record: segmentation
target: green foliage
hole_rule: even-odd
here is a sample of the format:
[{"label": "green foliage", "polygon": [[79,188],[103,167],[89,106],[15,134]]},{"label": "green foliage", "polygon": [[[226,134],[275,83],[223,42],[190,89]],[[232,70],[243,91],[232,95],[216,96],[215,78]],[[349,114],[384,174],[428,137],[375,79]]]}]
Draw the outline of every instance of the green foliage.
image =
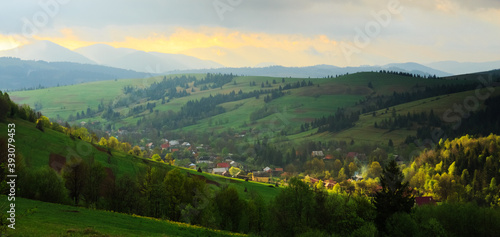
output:
[{"label": "green foliage", "polygon": [[452,140],[441,141],[439,146],[433,150],[426,151],[419,155],[407,170],[411,185],[420,191],[424,195],[430,195],[441,201],[458,201],[462,202],[475,201],[480,205],[489,206],[498,206],[498,199],[500,191],[496,181],[500,176],[500,160],[492,158],[500,156],[500,138],[494,134],[487,137],[472,138],[468,135]]},{"label": "green foliage", "polygon": [[237,191],[232,187],[223,187],[220,191],[216,193],[214,198],[215,216],[216,222],[220,228],[226,230],[230,230],[234,232],[238,231],[244,208],[245,202],[240,199]]},{"label": "green foliage", "polygon": [[81,196],[86,188],[89,168],[87,163],[80,159],[74,158],[63,167],[62,176],[65,182],[65,186],[69,191],[69,196],[73,201],[75,205],[78,205],[80,200]]},{"label": "green foliage", "polygon": [[180,172],[179,169],[175,169],[169,172],[168,172],[164,180],[165,193],[166,209],[167,217],[171,220],[175,221],[179,221],[181,217],[181,208],[182,208],[181,204],[185,203],[189,197],[187,196],[191,194],[187,192],[190,190],[183,188],[187,185],[185,184],[187,181],[185,175]]},{"label": "green foliage", "polygon": [[271,215],[273,218],[272,223],[278,231],[276,232],[277,236],[294,236],[303,233],[306,229],[307,225],[310,224],[313,219],[313,194],[308,185],[296,178],[292,178],[289,182],[289,186],[278,195],[272,204],[272,211]]},{"label": "green foliage", "polygon": [[85,179],[82,194],[84,198],[85,202],[87,206],[95,206],[99,199],[101,195],[101,188],[103,184],[103,181],[106,176],[105,171],[101,163],[97,162],[96,163],[92,157],[88,165],[87,171],[84,177]]},{"label": "green foliage", "polygon": [[156,154],[155,154],[154,154],[151,159],[158,162],[163,160],[161,158],[160,155]]},{"label": "green foliage", "polygon": [[386,220],[385,225],[386,234],[389,236],[402,237],[412,236],[416,236],[417,234],[417,227],[418,229],[416,222],[411,218],[410,214],[403,212],[397,212],[392,215]]},{"label": "green foliage", "polygon": [[377,215],[376,222],[379,228],[383,230],[388,219],[394,214],[400,212],[409,213],[414,204],[414,198],[409,187],[408,182],[404,182],[404,177],[397,164],[393,159],[384,169],[380,178],[380,183],[383,189],[376,193],[374,203],[377,210]]},{"label": "green foliage", "polygon": [[62,179],[55,171],[48,167],[34,169],[29,172],[23,172],[22,176],[23,175],[21,196],[34,199],[39,200],[46,202],[59,203],[68,203],[69,201],[67,190],[65,189],[64,182]]},{"label": "green foliage", "polygon": [[116,180],[116,184],[113,188],[111,194],[108,199],[109,206],[108,208],[117,212],[132,214],[133,213],[141,215],[144,215],[143,211],[144,203],[141,198],[140,193],[140,187],[138,181],[129,174],[126,174]]}]

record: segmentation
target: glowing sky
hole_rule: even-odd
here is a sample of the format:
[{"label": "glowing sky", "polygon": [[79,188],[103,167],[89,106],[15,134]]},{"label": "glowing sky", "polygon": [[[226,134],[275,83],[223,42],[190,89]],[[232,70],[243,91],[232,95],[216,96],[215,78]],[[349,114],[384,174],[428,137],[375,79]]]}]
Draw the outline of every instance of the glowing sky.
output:
[{"label": "glowing sky", "polygon": [[13,1],[2,1],[0,11],[0,50],[8,49],[36,40],[49,40],[72,50],[81,47],[98,43],[147,51],[184,54],[214,61],[227,66],[253,66],[263,63],[290,66],[303,66],[326,64],[341,66],[376,65],[395,62],[411,62],[427,63],[446,60],[477,62],[500,60],[500,1],[496,0],[418,0],[316,0],[312,1],[296,0],[147,0],[143,1],[119,0],[17,0]]}]

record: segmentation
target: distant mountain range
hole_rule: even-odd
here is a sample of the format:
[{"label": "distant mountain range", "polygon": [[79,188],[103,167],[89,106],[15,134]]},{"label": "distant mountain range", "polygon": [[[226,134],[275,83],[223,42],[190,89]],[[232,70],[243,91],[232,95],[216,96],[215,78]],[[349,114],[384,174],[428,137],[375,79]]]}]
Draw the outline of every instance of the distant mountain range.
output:
[{"label": "distant mountain range", "polygon": [[111,46],[102,44],[98,44],[80,48],[74,51],[90,59],[99,64],[109,66],[127,69],[143,72],[154,73],[161,73],[173,70],[198,69],[207,69],[224,67],[222,65],[212,61],[199,59],[195,57],[179,54],[170,54],[154,52],[147,52],[126,48],[115,48]]},{"label": "distant mountain range", "polygon": [[[463,63],[451,61],[436,62],[424,65],[412,62],[404,63],[396,63],[378,66],[340,67],[329,65],[320,65],[301,67],[269,66],[274,63],[266,62],[261,63],[256,67],[227,68],[220,64],[215,62],[181,54],[171,54],[141,51],[127,48],[116,48],[103,44],[98,44],[71,50],[49,41],[40,40],[13,49],[0,51],[0,57],[14,57],[0,59],[0,74],[1,89],[16,89],[37,87],[39,85],[46,87],[79,83],[91,81],[127,78],[136,78],[160,74],[195,73],[230,73],[241,75],[285,77],[322,77],[340,75],[359,72],[385,70],[403,72],[425,76],[434,75],[440,77],[491,70],[500,68],[500,61],[477,63]],[[16,60],[12,58],[19,58],[24,60]]]},{"label": "distant mountain range", "polygon": [[0,57],[14,57],[26,60],[41,60],[49,62],[70,62],[86,64],[96,64],[142,72],[158,74],[173,70],[201,69],[205,68],[209,69],[223,67],[222,65],[212,61],[199,59],[195,57],[179,54],[170,54],[154,52],[147,52],[126,48],[115,48],[111,46],[102,44],[98,44],[80,48],[73,51],[49,41],[42,40],[27,44],[11,50],[0,51]]},{"label": "distant mountain range", "polygon": [[446,61],[436,62],[428,64],[426,66],[456,75],[476,72],[487,71],[496,69],[500,69],[500,59],[499,61],[483,62],[479,63],[475,62],[466,62]]},{"label": "distant mountain range", "polygon": [[0,59],[0,91],[10,90],[29,89],[41,87],[50,87],[77,84],[86,82],[108,80],[127,78],[142,78],[151,76],[151,74],[122,69],[90,64],[85,64],[66,62],[51,62],[27,60],[23,60],[16,58],[10,58],[4,57]]},{"label": "distant mountain range", "polygon": [[343,75],[349,73],[376,71],[385,70],[390,71],[405,72],[424,76],[431,75],[435,75],[439,77],[451,76],[452,74],[441,71],[415,63],[403,63],[401,64],[390,64],[382,66],[371,66],[349,67],[340,67],[329,65],[319,65],[304,67],[293,67],[273,66],[257,68],[245,67],[247,68],[227,68],[188,70],[179,70],[168,72],[172,74],[185,73],[231,73],[239,75],[254,76],[288,77],[305,77],[320,78],[330,76]]}]

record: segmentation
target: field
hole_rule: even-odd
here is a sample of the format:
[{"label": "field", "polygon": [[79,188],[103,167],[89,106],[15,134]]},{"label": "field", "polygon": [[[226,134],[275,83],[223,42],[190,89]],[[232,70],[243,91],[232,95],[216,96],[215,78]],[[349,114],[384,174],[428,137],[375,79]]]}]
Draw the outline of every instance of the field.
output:
[{"label": "field", "polygon": [[[16,221],[15,230],[8,228],[6,235],[9,236],[93,236],[97,237],[114,236],[212,236],[225,236],[244,235],[218,230],[213,230],[197,226],[145,217],[135,216],[111,212],[43,202],[21,198],[16,198]],[[6,200],[7,196],[0,196],[1,200]],[[2,209],[2,214],[6,211]]]}]

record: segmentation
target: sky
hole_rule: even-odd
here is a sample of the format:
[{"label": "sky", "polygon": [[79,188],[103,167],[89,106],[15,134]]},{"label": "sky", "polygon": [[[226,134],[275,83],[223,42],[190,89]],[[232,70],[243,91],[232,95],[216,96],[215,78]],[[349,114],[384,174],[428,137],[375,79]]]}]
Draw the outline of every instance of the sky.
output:
[{"label": "sky", "polygon": [[140,1],[124,0],[17,0],[0,2],[0,50],[5,50],[38,40],[48,40],[72,50],[95,44],[107,44],[113,46],[166,53],[183,54],[217,62],[227,67],[250,67],[262,65],[303,66],[322,64],[341,66],[380,65],[389,63],[410,62],[427,63],[449,60],[464,62],[479,62],[500,60],[500,1],[496,0],[412,0],[213,0],[144,0]]}]

